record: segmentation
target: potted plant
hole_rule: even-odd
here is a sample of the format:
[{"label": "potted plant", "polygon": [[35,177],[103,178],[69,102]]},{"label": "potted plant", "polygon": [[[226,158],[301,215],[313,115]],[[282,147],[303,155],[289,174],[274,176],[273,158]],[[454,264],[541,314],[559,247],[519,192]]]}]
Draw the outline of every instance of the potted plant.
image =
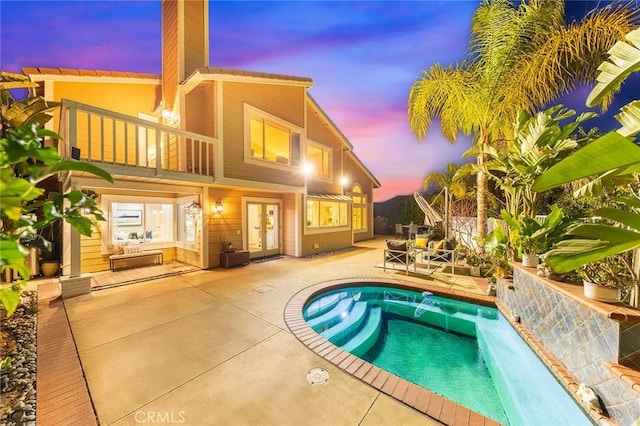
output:
[{"label": "potted plant", "polygon": [[554,204],[551,207],[551,212],[541,221],[535,218],[527,217],[520,217],[516,219],[503,210],[502,215],[510,230],[511,243],[517,251],[522,260],[522,265],[526,267],[537,268],[539,261],[540,255],[546,252],[557,242],[562,238],[570,222],[568,219],[565,219],[563,209]]},{"label": "potted plant", "polygon": [[470,276],[480,277],[481,273],[481,269],[480,268],[483,261],[480,255],[479,255],[474,252],[469,252],[466,257],[466,262],[470,269]]},{"label": "potted plant", "polygon": [[45,251],[42,256],[42,260],[40,266],[43,277],[53,277],[57,275],[59,267],[59,262],[52,257],[52,253],[49,251]]},{"label": "potted plant", "polygon": [[583,281],[584,289],[584,295],[590,299],[610,303],[617,303],[622,300],[626,289],[630,289],[637,281],[637,277],[631,266],[630,252],[605,257],[605,258],[585,264],[578,269],[578,272]]},{"label": "potted plant", "polygon": [[229,253],[234,252],[235,250],[231,241],[226,241],[224,237],[223,239],[222,236],[220,239],[222,252]]}]

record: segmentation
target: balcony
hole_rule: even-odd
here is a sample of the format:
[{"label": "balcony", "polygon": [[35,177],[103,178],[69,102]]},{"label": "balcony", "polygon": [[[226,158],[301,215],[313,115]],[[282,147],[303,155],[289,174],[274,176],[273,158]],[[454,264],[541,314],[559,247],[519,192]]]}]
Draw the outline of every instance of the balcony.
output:
[{"label": "balcony", "polygon": [[65,158],[73,158],[93,163],[116,175],[122,175],[202,182],[216,182],[216,163],[220,164],[218,171],[221,167],[220,143],[217,139],[167,126],[100,108],[64,99],[61,105],[60,134],[65,142],[59,144],[59,152]]}]

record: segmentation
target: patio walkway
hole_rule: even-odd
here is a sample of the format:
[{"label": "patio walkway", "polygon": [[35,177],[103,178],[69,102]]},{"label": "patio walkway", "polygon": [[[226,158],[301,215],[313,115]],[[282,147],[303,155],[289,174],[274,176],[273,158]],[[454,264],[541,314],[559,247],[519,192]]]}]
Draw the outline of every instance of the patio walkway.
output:
[{"label": "patio walkway", "polygon": [[[383,239],[357,244],[359,249],[311,259],[287,258],[235,268],[192,272],[93,292],[87,295],[65,300],[65,307],[83,370],[71,366],[78,356],[65,356],[71,377],[57,379],[63,383],[73,383],[84,374],[100,425],[112,425],[164,423],[234,425],[276,424],[281,425],[319,425],[440,424],[343,372],[305,347],[290,333],[283,320],[284,306],[299,290],[321,281],[350,277],[372,277],[424,282],[423,278],[374,267],[382,257]],[[91,404],[77,403],[78,414],[71,412],[63,394],[53,394],[43,387],[54,370],[39,362],[57,347],[39,344],[62,326],[39,328],[44,314],[64,318],[59,300],[39,312],[38,359],[38,425],[90,424]],[[430,283],[447,288],[483,293],[476,279],[458,277],[455,283],[447,282],[449,275]],[[306,371],[319,366],[330,372],[330,381],[322,386],[310,386],[305,379]],[[43,413],[40,396],[51,398],[52,413]],[[65,345],[74,344],[70,334],[62,332],[56,340]]]}]

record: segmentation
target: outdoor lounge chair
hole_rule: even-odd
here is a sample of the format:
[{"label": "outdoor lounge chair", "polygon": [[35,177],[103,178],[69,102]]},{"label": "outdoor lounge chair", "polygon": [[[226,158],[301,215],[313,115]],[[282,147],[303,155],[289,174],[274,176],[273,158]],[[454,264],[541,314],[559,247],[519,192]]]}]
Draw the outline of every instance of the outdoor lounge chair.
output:
[{"label": "outdoor lounge chair", "polygon": [[415,273],[416,269],[416,252],[407,241],[386,240],[386,247],[384,251],[384,263],[383,267],[386,272],[387,267],[387,263],[391,263],[391,267],[395,269],[393,264],[397,264],[404,265],[405,274],[408,275],[409,268],[412,264]]},{"label": "outdoor lounge chair", "polygon": [[[447,239],[449,240],[431,241],[428,242],[426,249],[418,248],[417,246],[415,250],[421,253],[423,257],[423,261],[427,262],[427,268],[431,268],[431,262],[436,262],[450,264],[452,274],[455,274],[456,248],[456,243],[455,239]],[[416,241],[424,236],[416,237]]]}]

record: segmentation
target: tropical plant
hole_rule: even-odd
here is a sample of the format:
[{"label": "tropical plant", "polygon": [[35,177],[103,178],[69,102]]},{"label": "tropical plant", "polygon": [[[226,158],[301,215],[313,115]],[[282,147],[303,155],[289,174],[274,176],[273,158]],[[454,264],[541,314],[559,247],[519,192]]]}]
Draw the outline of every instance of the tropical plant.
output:
[{"label": "tropical plant", "polygon": [[[578,83],[592,81],[596,74],[596,64],[600,63],[605,52],[635,26],[638,20],[638,10],[631,6],[617,3],[591,12],[580,22],[567,25],[564,21],[564,2],[559,0],[522,2],[516,9],[511,0],[484,0],[473,15],[470,43],[465,60],[458,64],[445,67],[437,63],[422,73],[413,83],[408,100],[408,118],[411,129],[419,139],[426,138],[434,118],[439,119],[443,135],[450,141],[455,141],[460,133],[473,136],[478,165],[483,166],[488,147],[495,148],[507,139],[512,128],[512,121],[521,109],[531,112],[570,90]],[[477,225],[479,238],[484,238],[487,228],[487,206],[486,201],[487,177],[481,169],[477,172]]]},{"label": "tropical plant", "polygon": [[595,113],[584,113],[563,127],[559,123],[575,116],[575,111],[564,108],[563,105],[557,105],[533,115],[521,110],[514,127],[514,138],[504,152],[490,146],[485,149],[487,160],[482,166],[467,164],[460,169],[460,173],[476,173],[481,170],[503,191],[505,199],[505,210],[513,217],[525,217],[532,218],[539,214],[541,194],[531,190],[535,179],[553,165],[562,160],[587,140],[587,135],[580,136],[575,132],[584,121],[595,116]]},{"label": "tropical plant", "polygon": [[451,235],[452,221],[451,209],[454,199],[463,199],[469,197],[469,182],[462,177],[455,178],[460,166],[453,162],[446,165],[445,173],[433,172],[426,176],[424,180],[424,188],[428,190],[431,185],[435,185],[439,189],[444,191],[444,221],[446,225],[445,234],[447,236]]},{"label": "tropical plant", "polygon": [[[536,181],[533,187],[533,191],[544,191],[584,177],[596,176],[603,185],[625,185],[631,182],[636,182],[636,173],[640,172],[640,147],[633,142],[632,137],[640,131],[640,101],[635,100],[625,106],[622,113],[615,116],[622,125],[621,129],[607,133],[574,153],[550,169]],[[636,211],[640,206],[640,197],[633,192],[615,198],[624,208],[604,207],[592,212],[592,216],[598,216],[612,223],[581,223],[571,229],[567,235],[571,238],[560,242],[555,249],[547,253],[546,262],[556,271],[561,273],[576,269],[581,266],[626,251],[640,248],[640,215]],[[611,59],[600,66],[602,71],[598,78],[598,83],[589,98],[592,103],[605,98],[606,92],[616,89],[625,76],[629,75],[632,70],[640,70],[640,28],[629,33],[625,38],[636,47],[620,42],[610,51]]]},{"label": "tropical plant", "polygon": [[506,229],[501,222],[496,219],[493,218],[489,219],[495,222],[492,230],[486,237],[482,246],[489,249],[491,256],[488,258],[491,264],[490,271],[501,271],[498,275],[503,275],[510,270],[509,257],[509,236]]},{"label": "tropical plant", "polygon": [[509,229],[509,240],[514,250],[520,254],[542,254],[546,252],[556,243],[562,239],[571,221],[565,218],[563,210],[556,205],[551,205],[551,212],[542,219],[533,218],[522,216],[516,218],[512,216],[505,210],[502,211],[502,216]]},{"label": "tropical plant", "polygon": [[634,272],[632,266],[632,260],[629,252],[626,253],[613,255],[596,261],[588,263],[578,268],[578,273],[580,277],[586,281],[606,287],[627,289],[632,287],[637,281],[637,276]]},{"label": "tropical plant", "polygon": [[58,102],[48,101],[41,97],[28,97],[22,100],[15,100],[10,91],[13,89],[24,89],[38,87],[37,83],[29,81],[28,77],[23,75],[8,72],[0,71],[0,137],[6,137],[8,133],[9,129],[19,127],[25,125],[35,124],[41,126],[50,120],[53,115],[49,114],[59,106]]}]

